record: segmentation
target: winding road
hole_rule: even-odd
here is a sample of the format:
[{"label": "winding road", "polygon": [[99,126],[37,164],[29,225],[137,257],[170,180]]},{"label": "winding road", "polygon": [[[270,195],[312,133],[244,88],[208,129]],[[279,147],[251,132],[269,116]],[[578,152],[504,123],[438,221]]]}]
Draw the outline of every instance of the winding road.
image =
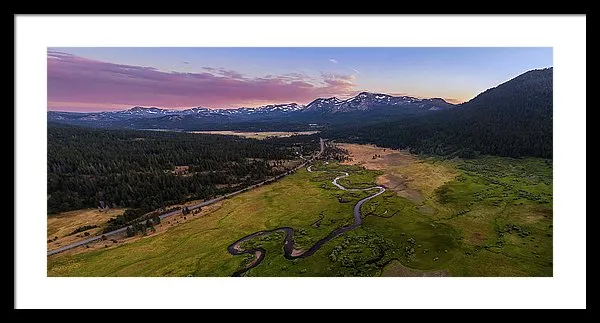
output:
[{"label": "winding road", "polygon": [[[332,231],[325,237],[316,242],[312,247],[305,251],[294,250],[293,241],[294,229],[290,227],[282,227],[270,230],[259,231],[244,237],[231,244],[228,248],[228,252],[233,255],[254,254],[256,258],[253,262],[244,268],[234,272],[232,276],[240,276],[245,272],[259,265],[265,257],[266,250],[262,248],[257,248],[246,250],[241,249],[241,243],[262,235],[266,235],[280,231],[285,233],[283,249],[285,258],[290,260],[298,258],[305,258],[313,254],[327,242],[343,233],[347,232],[354,229],[362,224],[361,207],[365,202],[385,192],[385,188],[381,186],[377,186],[361,189],[346,188],[337,181],[350,175],[346,172],[338,172],[344,174],[335,178],[331,183],[340,189],[347,191],[367,191],[377,189],[379,191],[371,195],[358,201],[354,208],[353,213],[354,221],[351,225],[340,227]],[[311,165],[306,169],[310,172],[314,172]]]},{"label": "winding road", "polygon": [[[213,199],[207,200],[201,203],[187,207],[190,211],[201,207],[206,206],[231,197],[258,187],[278,180],[294,172],[312,162],[316,158],[320,156],[324,151],[325,146],[324,139],[320,138],[320,151],[314,156],[307,160],[304,156],[300,156],[304,161],[302,164],[286,172],[266,180],[237,191],[230,193],[224,195]],[[124,227],[119,229],[72,243],[52,250],[47,251],[47,256],[49,256],[87,244],[96,241],[101,240],[103,236],[108,237],[117,234],[121,234],[126,231],[127,227]],[[181,214],[182,210],[176,210],[160,215],[160,220],[177,214]],[[139,223],[146,222],[143,221]]]}]

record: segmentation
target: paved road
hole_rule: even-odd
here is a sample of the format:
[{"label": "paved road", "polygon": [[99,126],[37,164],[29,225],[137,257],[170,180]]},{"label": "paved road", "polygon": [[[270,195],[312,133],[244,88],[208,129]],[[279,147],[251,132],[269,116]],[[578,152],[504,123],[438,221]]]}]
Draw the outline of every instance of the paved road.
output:
[{"label": "paved road", "polygon": [[[320,137],[320,151],[314,156],[309,159],[307,159],[302,156],[300,157],[305,160],[305,162],[289,171],[274,177],[234,192],[209,200],[203,202],[192,206],[188,206],[188,210],[192,210],[215,203],[222,200],[239,194],[261,186],[267,183],[270,183],[280,179],[292,173],[305,166],[323,153],[325,147],[324,144],[325,140]],[[84,245],[102,239],[102,235],[92,237],[48,251],[47,256],[52,255]],[[122,233],[126,231],[126,227],[102,234],[107,237]],[[181,213],[181,210],[176,210],[160,215],[161,220],[167,217]]]},{"label": "paved road", "polygon": [[[353,214],[354,220],[353,224],[335,229],[322,239],[318,241],[310,248],[303,252],[294,254],[293,241],[294,229],[290,227],[282,227],[271,230],[259,231],[244,237],[231,244],[228,248],[228,252],[233,255],[250,254],[256,254],[255,260],[246,267],[234,272],[232,276],[239,276],[250,269],[259,265],[265,257],[266,250],[262,248],[258,248],[246,250],[241,249],[241,243],[262,235],[266,235],[280,231],[285,233],[284,244],[284,257],[287,259],[304,258],[312,255],[325,243],[341,234],[354,229],[362,224],[362,218],[360,210],[362,205],[367,201],[385,192],[385,188],[381,186],[377,186],[361,189],[357,189],[347,188],[338,183],[337,181],[350,175],[346,172],[340,172],[342,175],[335,178],[331,183],[342,190],[349,191],[366,191],[378,189],[378,192],[371,195],[358,201],[354,207]],[[306,169],[310,172],[314,172],[311,165]]]}]

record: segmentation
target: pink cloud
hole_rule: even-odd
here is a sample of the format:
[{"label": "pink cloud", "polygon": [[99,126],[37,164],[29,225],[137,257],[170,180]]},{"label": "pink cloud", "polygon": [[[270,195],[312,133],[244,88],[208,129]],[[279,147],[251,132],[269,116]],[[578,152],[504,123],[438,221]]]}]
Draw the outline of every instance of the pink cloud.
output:
[{"label": "pink cloud", "polygon": [[246,77],[238,72],[221,68],[205,67],[204,72],[194,73],[166,72],[151,67],[135,66],[96,61],[60,52],[48,51],[48,108],[67,110],[106,110],[127,108],[134,105],[173,108],[182,108],[200,106],[217,108],[291,102],[306,103],[318,97],[345,96],[355,92],[354,75],[322,74],[319,80],[300,73],[292,73],[284,75],[270,75],[263,77]]}]

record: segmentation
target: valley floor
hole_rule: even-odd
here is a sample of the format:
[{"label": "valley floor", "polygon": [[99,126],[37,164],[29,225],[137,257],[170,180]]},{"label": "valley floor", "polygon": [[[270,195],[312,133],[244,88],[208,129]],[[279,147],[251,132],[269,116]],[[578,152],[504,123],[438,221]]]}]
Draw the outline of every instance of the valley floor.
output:
[{"label": "valley floor", "polygon": [[247,138],[256,139],[260,140],[272,137],[290,137],[296,135],[309,135],[314,134],[319,132],[317,131],[311,131],[289,132],[281,132],[263,131],[255,132],[233,131],[192,131],[191,133],[209,134],[228,135],[238,136]]},{"label": "valley floor", "polygon": [[[361,226],[329,241],[310,257],[288,260],[283,256],[283,232],[261,236],[247,242],[243,248],[260,247],[266,250],[265,258],[258,266],[246,272],[244,276],[552,276],[552,161],[531,158],[523,159],[486,157],[470,160],[443,160],[417,157],[406,152],[362,145],[339,144],[350,153],[351,160],[341,163],[331,161],[315,163],[313,170],[345,171],[351,175],[339,181],[344,186],[357,188],[384,185],[389,190],[362,205],[363,222]],[[295,228],[294,245],[297,250],[306,249],[335,229],[352,223],[353,208],[357,201],[369,195],[366,191],[340,191],[331,182],[337,175],[333,172],[309,172],[304,168],[282,180],[230,198],[209,212],[174,226],[165,227],[164,233],[145,237],[129,243],[83,252],[59,254],[48,257],[48,276],[228,276],[254,261],[254,255],[232,256],[226,249],[231,243],[254,232],[285,226]]]}]

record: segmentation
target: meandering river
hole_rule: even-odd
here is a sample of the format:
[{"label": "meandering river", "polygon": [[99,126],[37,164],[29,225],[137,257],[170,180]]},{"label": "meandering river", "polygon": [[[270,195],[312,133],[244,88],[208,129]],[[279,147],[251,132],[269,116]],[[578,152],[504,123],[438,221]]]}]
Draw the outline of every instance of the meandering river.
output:
[{"label": "meandering river", "polygon": [[[351,188],[347,188],[338,183],[337,181],[350,175],[346,172],[337,172],[344,174],[335,178],[331,183],[340,189],[347,191],[362,191],[379,190],[373,194],[358,201],[354,207],[353,214],[354,221],[351,225],[340,227],[332,231],[325,237],[321,239],[308,249],[304,251],[294,250],[293,243],[294,229],[290,227],[281,227],[270,230],[259,231],[251,234],[240,239],[231,244],[228,248],[228,252],[233,255],[251,254],[255,255],[255,260],[246,267],[234,272],[232,276],[240,276],[245,272],[259,265],[265,257],[266,250],[260,247],[246,250],[242,249],[241,244],[256,237],[270,234],[281,231],[285,233],[283,249],[285,259],[306,258],[313,254],[327,242],[343,233],[347,232],[354,229],[362,224],[361,207],[365,202],[385,192],[385,188],[381,186],[375,186],[361,189]],[[310,172],[314,172],[311,165],[306,169]],[[324,173],[329,171],[320,171]]]}]

